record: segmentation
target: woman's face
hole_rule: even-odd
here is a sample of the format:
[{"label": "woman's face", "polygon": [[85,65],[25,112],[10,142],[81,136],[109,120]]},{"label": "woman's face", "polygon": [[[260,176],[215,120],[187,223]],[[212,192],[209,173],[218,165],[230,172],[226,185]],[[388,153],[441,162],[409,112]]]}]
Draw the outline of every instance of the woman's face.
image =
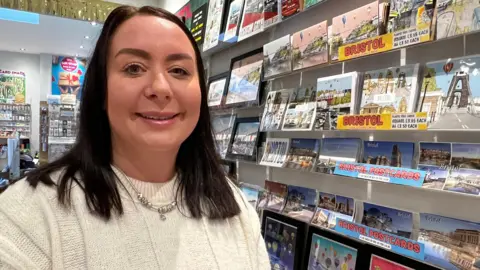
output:
[{"label": "woman's face", "polygon": [[107,63],[108,86],[107,95],[107,110],[112,132],[113,142],[117,144],[146,147],[145,149],[161,151],[177,150],[194,129],[198,121],[200,113],[201,93],[195,52],[189,40],[182,30],[175,23],[155,16],[139,15],[128,20],[121,25],[113,36],[110,45]]}]

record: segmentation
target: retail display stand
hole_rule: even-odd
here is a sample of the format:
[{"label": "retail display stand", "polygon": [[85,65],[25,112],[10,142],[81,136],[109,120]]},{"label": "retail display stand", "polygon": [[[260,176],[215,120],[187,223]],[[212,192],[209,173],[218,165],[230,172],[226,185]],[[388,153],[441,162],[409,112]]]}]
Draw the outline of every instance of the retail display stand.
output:
[{"label": "retail display stand", "polygon": [[52,162],[60,157],[72,147],[76,139],[77,119],[77,106],[70,100],[68,104],[61,103],[61,100],[59,96],[49,96],[48,101],[48,153],[48,162]]},{"label": "retail display stand", "polygon": [[[216,118],[234,117],[237,124],[258,117],[258,130],[228,125],[217,138],[229,138],[226,158],[235,163],[238,180],[249,184],[249,202],[255,202],[259,213],[264,209],[307,224],[321,235],[325,232],[340,236],[331,246],[348,246],[348,240],[359,242],[371,251],[366,257],[368,261],[352,268],[353,251],[346,256],[349,269],[384,269],[429,269],[434,266],[446,269],[473,269],[480,265],[480,210],[465,205],[477,205],[480,199],[480,146],[478,136],[480,129],[480,81],[480,54],[478,26],[480,5],[471,1],[388,1],[384,2],[335,0],[331,1],[276,1],[281,5],[280,18],[271,27],[266,20],[261,27],[249,29],[249,35],[234,42],[203,49],[210,75],[230,73],[222,88],[215,84],[215,106],[210,107]],[[243,8],[253,15],[262,2],[264,19],[276,15],[272,1],[245,1]],[[314,249],[311,269],[321,269],[321,253]],[[228,154],[228,148],[248,152],[248,158]],[[329,264],[338,268],[342,263],[339,258],[338,266],[332,258]],[[235,133],[250,140],[237,141]],[[260,52],[264,61],[252,58]],[[324,239],[317,237],[318,247]]]}]

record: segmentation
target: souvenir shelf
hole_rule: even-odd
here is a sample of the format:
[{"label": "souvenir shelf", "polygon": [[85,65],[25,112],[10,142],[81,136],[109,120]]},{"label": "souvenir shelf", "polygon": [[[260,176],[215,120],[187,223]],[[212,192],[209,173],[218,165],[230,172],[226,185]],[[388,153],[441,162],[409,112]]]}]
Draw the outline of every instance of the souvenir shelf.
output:
[{"label": "souvenir shelf", "polygon": [[6,104],[2,103],[0,106],[0,137],[5,138],[11,137],[15,137],[17,133],[21,139],[30,138],[31,128],[31,109],[29,104]]},{"label": "souvenir shelf", "polygon": [[57,159],[72,147],[76,139],[77,119],[77,114],[76,105],[58,104],[48,104],[48,111],[48,162],[51,162]]}]

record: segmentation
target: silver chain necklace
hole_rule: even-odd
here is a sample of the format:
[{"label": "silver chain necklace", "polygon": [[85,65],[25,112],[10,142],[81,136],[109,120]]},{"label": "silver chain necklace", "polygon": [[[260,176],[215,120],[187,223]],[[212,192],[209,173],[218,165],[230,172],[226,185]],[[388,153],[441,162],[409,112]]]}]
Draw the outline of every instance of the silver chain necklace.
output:
[{"label": "silver chain necklace", "polygon": [[130,179],[123,171],[116,167],[115,167],[125,178],[129,184],[136,194],[137,198],[141,203],[143,206],[153,211],[154,211],[158,212],[162,221],[163,221],[167,220],[166,219],[165,213],[166,214],[174,210],[176,205],[176,201],[174,201],[168,204],[160,206],[156,206],[154,205],[140,192],[138,190],[134,185]]}]

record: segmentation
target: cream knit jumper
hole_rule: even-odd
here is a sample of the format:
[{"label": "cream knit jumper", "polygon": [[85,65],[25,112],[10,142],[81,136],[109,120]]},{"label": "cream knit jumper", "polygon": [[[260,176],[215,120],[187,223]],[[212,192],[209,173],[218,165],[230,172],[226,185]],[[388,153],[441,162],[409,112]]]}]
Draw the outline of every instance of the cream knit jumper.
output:
[{"label": "cream knit jumper", "polygon": [[[72,187],[72,208],[65,208],[58,203],[55,189],[41,184],[35,189],[23,180],[8,188],[0,197],[0,269],[116,269],[209,269],[271,269],[264,241],[261,235],[259,219],[255,211],[243,196],[239,189],[232,186],[241,211],[238,216],[222,221],[212,221],[205,218],[197,220],[183,216],[177,209],[166,214],[166,220],[162,222],[158,213],[143,207],[127,183],[123,183],[126,188],[119,187],[124,209],[124,216],[114,216],[111,220],[106,221],[89,213],[83,192],[76,186]],[[156,205],[164,205],[173,201],[176,178],[166,183],[148,183],[132,179],[134,186]],[[116,172],[122,183],[126,181],[122,175]],[[58,179],[58,173],[51,178]]]}]

